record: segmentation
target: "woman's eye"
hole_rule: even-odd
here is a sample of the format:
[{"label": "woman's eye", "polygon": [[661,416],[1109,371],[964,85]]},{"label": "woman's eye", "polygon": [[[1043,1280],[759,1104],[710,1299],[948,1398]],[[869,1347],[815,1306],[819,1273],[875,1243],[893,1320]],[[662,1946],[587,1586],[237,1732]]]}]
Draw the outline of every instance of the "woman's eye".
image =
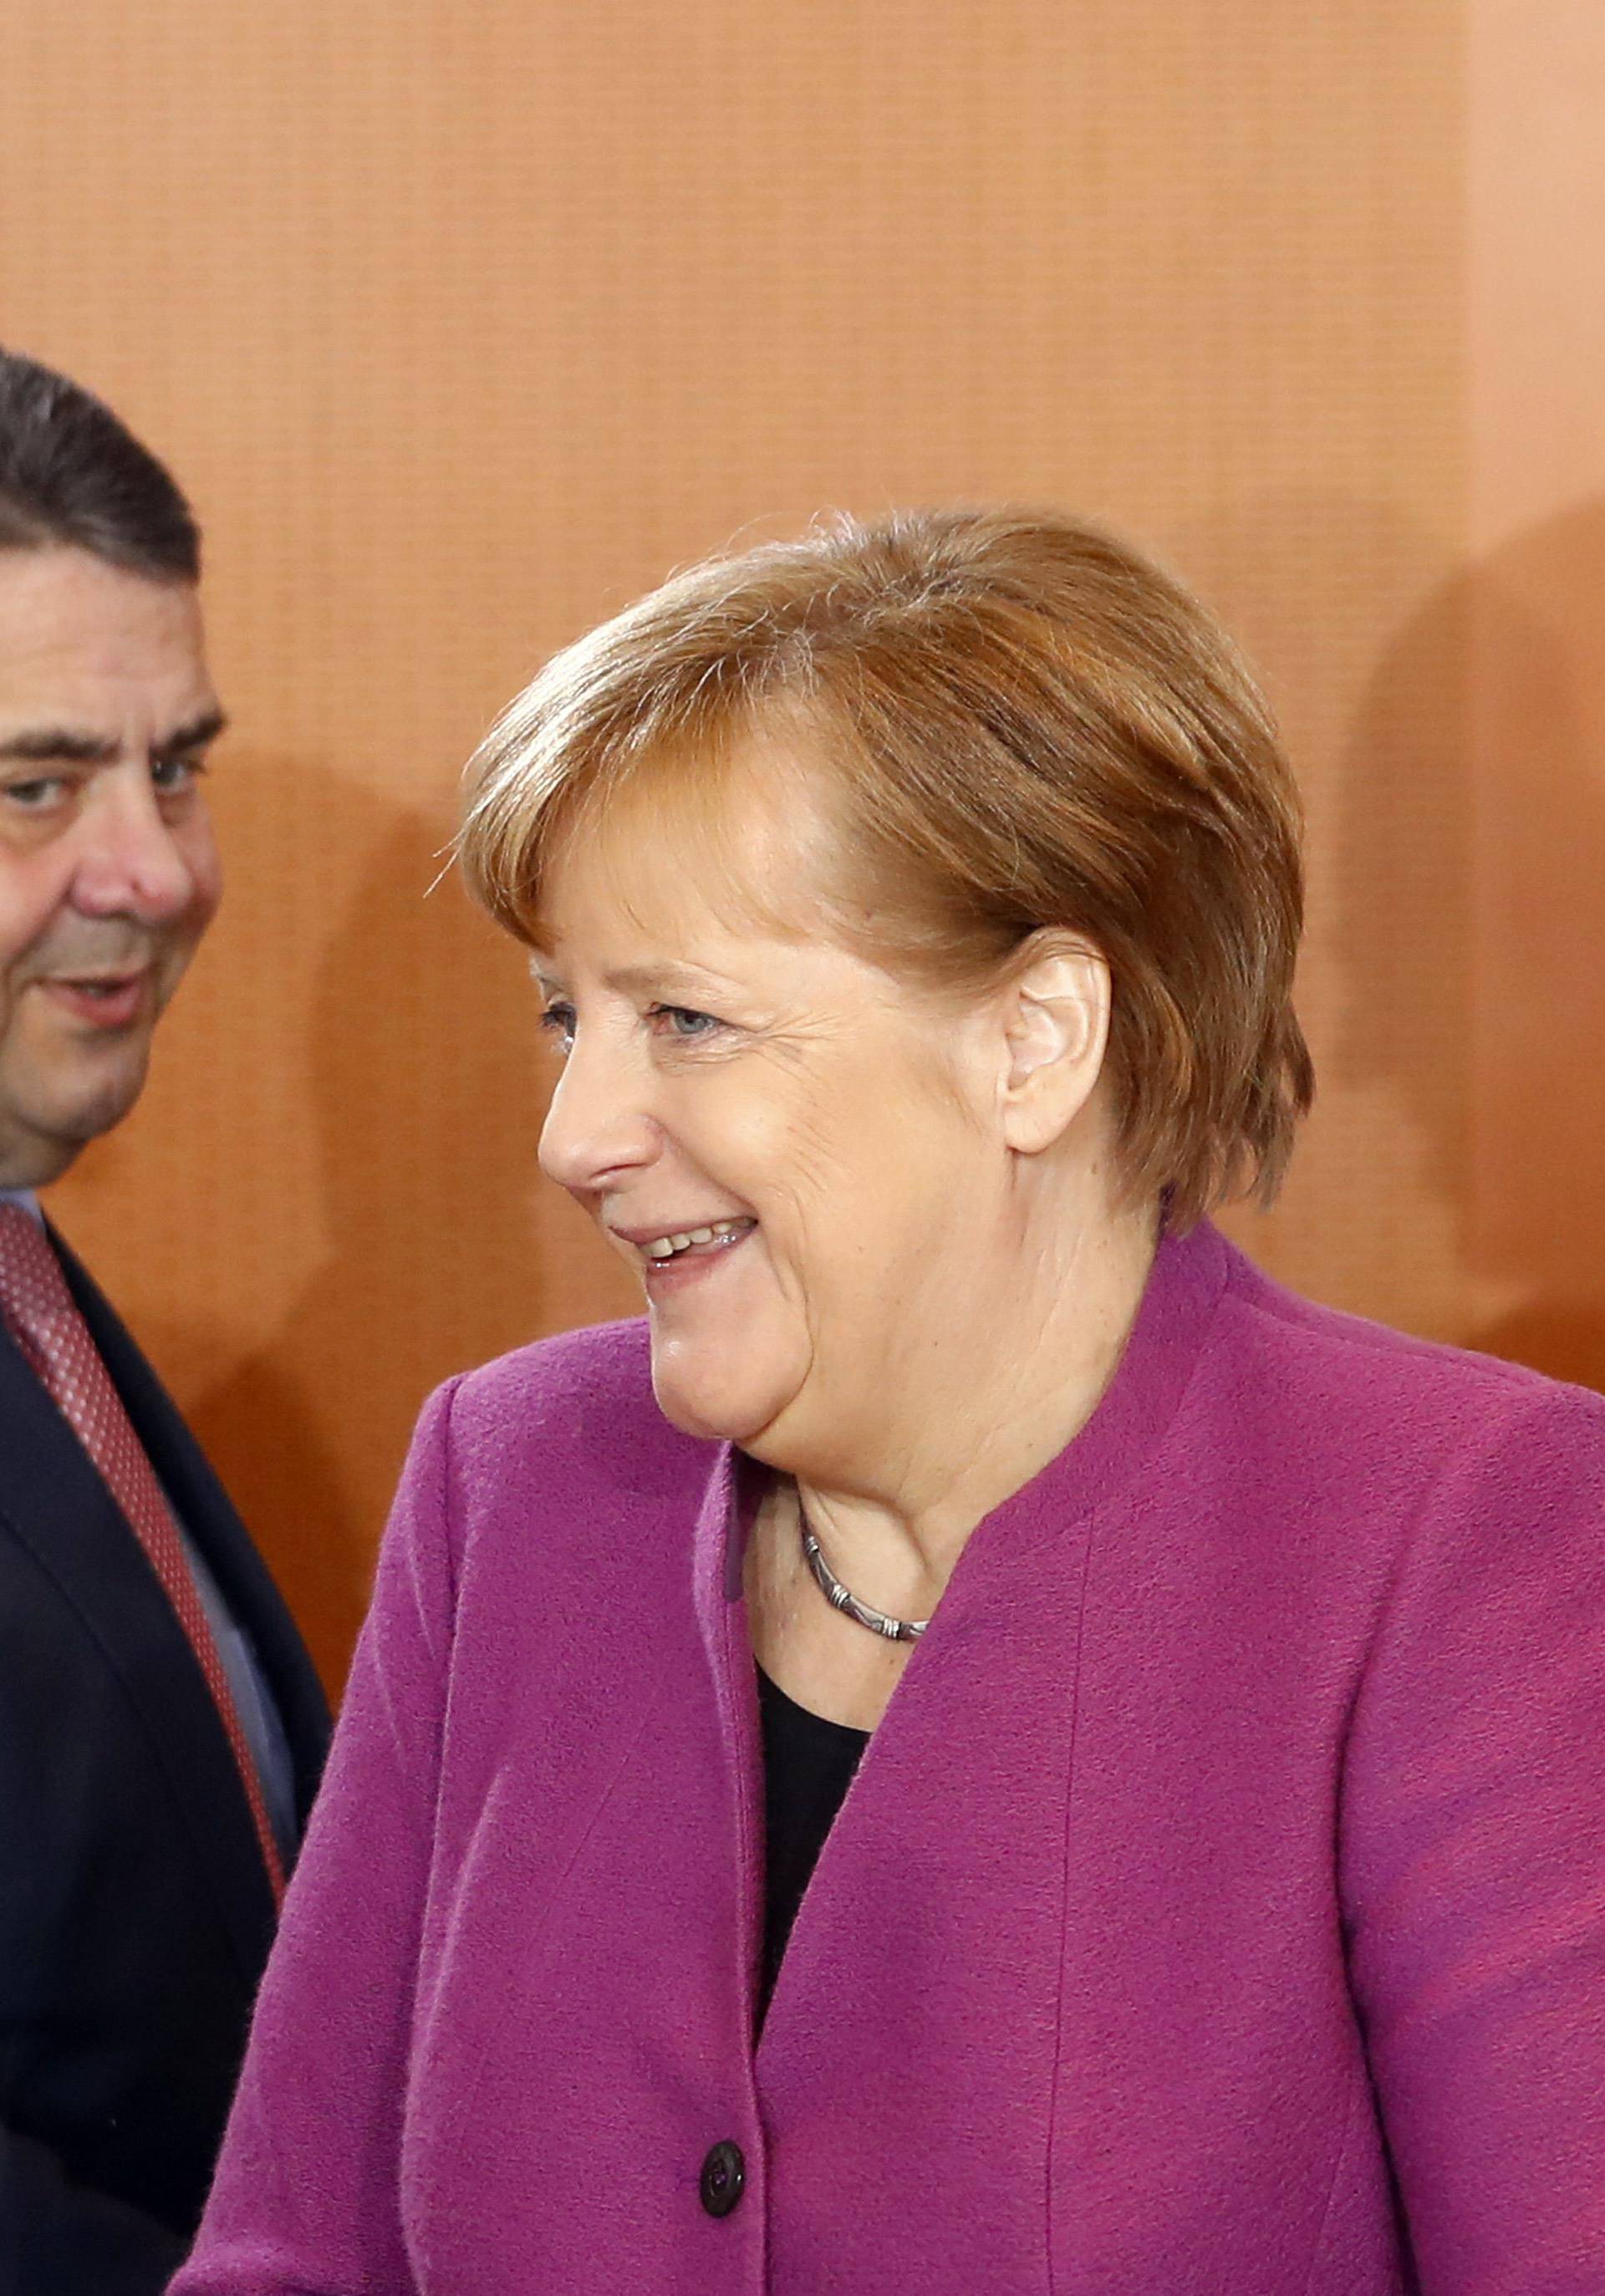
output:
[{"label": "woman's eye", "polygon": [[546,1006],[540,1014],[540,1028],[564,1051],[571,1049],[574,1039],[575,1014],[573,1005],[565,1002],[558,1001]]},{"label": "woman's eye", "polygon": [[661,1032],[680,1041],[689,1041],[704,1037],[719,1029],[722,1024],[713,1016],[695,1009],[667,1004],[652,1007],[651,1017],[655,1023],[663,1023]]}]

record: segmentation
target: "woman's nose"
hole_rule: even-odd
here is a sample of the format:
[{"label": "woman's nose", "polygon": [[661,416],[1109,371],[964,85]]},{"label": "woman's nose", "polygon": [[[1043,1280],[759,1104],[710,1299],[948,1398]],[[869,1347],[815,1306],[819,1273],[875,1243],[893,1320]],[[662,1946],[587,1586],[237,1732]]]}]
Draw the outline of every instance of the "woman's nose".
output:
[{"label": "woman's nose", "polygon": [[606,1186],[610,1178],[651,1162],[658,1155],[662,1137],[637,1084],[633,1063],[580,1037],[569,1053],[553,1095],[540,1137],[539,1159],[547,1176],[571,1192],[593,1192]]}]

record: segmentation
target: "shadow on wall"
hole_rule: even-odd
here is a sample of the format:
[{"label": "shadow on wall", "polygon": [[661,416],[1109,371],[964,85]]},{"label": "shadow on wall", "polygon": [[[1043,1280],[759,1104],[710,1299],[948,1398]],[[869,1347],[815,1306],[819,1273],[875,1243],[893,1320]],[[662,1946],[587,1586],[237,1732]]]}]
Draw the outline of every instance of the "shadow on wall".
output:
[{"label": "shadow on wall", "polygon": [[1434,1185],[1452,1207],[1468,1283],[1464,1341],[1558,1376],[1605,1389],[1605,506],[1590,503],[1521,534],[1437,592],[1390,651],[1363,706],[1343,775],[1337,867],[1346,993],[1338,1062],[1346,1079],[1387,1086],[1427,1141]]},{"label": "shadow on wall", "polygon": [[318,964],[311,1015],[310,1080],[329,1255],[265,1350],[202,1396],[189,1414],[203,1445],[268,1553],[327,1682],[339,1685],[366,1605],[378,1535],[414,1421],[425,1394],[449,1374],[530,1339],[541,1325],[540,1257],[531,1216],[541,1096],[531,998],[521,955],[473,909],[454,873],[425,898],[440,870],[440,826],[395,811],[331,775],[279,770],[270,836],[285,849],[248,861],[263,883],[295,882],[297,838],[316,820],[333,850],[370,852],[358,888]]}]

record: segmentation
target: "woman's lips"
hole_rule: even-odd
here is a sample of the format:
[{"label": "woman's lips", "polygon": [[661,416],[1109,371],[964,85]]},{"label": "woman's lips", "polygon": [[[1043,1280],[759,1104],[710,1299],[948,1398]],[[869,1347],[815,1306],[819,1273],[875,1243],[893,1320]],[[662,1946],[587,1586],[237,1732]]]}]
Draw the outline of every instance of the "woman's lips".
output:
[{"label": "woman's lips", "polygon": [[642,1275],[648,1290],[654,1293],[676,1291],[707,1275],[717,1262],[726,1259],[755,1233],[756,1221],[749,1221],[731,1232],[716,1235],[706,1242],[689,1243],[669,1258],[658,1259],[641,1254]]},{"label": "woman's lips", "polygon": [[39,984],[55,1003],[77,1020],[96,1029],[113,1031],[128,1028],[142,1018],[148,1000],[152,975],[147,970],[114,977],[47,978]]}]

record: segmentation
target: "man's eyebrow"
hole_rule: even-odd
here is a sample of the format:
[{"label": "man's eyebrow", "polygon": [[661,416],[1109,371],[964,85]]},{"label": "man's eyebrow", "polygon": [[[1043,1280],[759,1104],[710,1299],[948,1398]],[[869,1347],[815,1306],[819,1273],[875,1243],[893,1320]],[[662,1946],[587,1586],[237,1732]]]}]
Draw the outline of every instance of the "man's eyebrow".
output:
[{"label": "man's eyebrow", "polygon": [[218,707],[214,706],[177,729],[158,744],[155,754],[164,757],[176,755],[209,745],[221,735],[227,725],[226,714]]},{"label": "man's eyebrow", "polygon": [[[114,739],[60,725],[23,729],[0,739],[0,761],[37,764],[103,765],[115,762],[121,745]],[[219,736],[227,724],[224,711],[214,706],[177,727],[160,742],[154,754],[163,758],[177,756],[206,746]]]},{"label": "man's eyebrow", "polygon": [[105,737],[56,726],[28,729],[0,739],[0,759],[42,764],[104,764],[115,761],[120,744]]}]

